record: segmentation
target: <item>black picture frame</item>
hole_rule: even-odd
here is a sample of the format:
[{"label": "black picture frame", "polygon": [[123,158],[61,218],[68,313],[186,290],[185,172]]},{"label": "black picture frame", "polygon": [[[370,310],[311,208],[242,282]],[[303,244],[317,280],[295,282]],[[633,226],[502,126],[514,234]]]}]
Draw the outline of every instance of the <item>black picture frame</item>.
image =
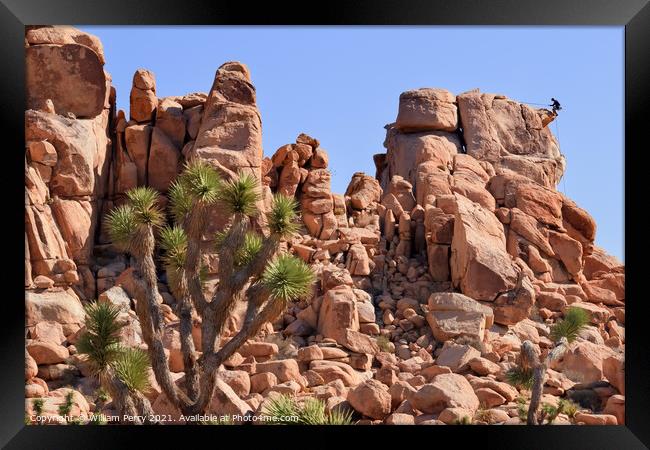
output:
[{"label": "black picture frame", "polygon": [[[4,320],[0,330],[0,344],[3,365],[0,392],[0,444],[10,449],[25,448],[130,448],[136,438],[151,443],[154,438],[171,445],[199,445],[199,439],[218,445],[252,445],[249,439],[263,433],[265,446],[303,445],[318,446],[333,438],[338,443],[358,442],[367,445],[426,445],[441,445],[443,436],[460,446],[470,439],[478,439],[483,447],[531,449],[555,448],[624,449],[646,448],[650,443],[650,347],[640,287],[643,219],[643,194],[634,172],[644,170],[639,160],[648,146],[645,130],[650,97],[650,0],[498,0],[494,1],[460,0],[453,1],[435,0],[402,1],[386,0],[329,1],[318,5],[299,2],[246,4],[222,1],[119,0],[105,1],[85,0],[0,0],[0,44],[2,48],[1,113],[4,127],[2,185],[6,234],[1,275],[5,297],[2,302]],[[326,25],[612,25],[625,27],[625,169],[626,173],[625,222],[626,243],[625,254],[630,263],[626,269],[627,326],[626,361],[626,426],[484,427],[371,427],[323,428],[249,427],[244,431],[239,427],[156,427],[106,426],[28,427],[24,425],[24,305],[20,258],[24,255],[22,234],[25,226],[19,211],[23,210],[20,178],[23,164],[19,148],[24,148],[24,26],[36,24],[105,25],[225,25]],[[603,124],[594,124],[594,133],[603,133]]]}]

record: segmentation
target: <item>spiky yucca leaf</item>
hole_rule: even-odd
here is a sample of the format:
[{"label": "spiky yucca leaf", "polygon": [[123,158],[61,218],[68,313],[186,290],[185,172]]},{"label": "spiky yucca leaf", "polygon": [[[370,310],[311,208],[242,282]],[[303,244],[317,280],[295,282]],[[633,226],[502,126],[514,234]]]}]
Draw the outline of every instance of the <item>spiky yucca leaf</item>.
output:
[{"label": "spiky yucca leaf", "polygon": [[112,243],[122,250],[128,251],[138,227],[138,223],[134,209],[129,205],[122,205],[109,212],[106,218],[106,224]]},{"label": "spiky yucca leaf", "polygon": [[263,241],[262,236],[255,232],[250,231],[246,233],[242,247],[238,250],[235,256],[235,266],[243,266],[249,263],[261,249],[263,245]]},{"label": "spiky yucca leaf", "polygon": [[550,335],[554,342],[558,342],[562,338],[566,338],[569,343],[573,342],[580,332],[590,321],[590,315],[586,310],[575,307],[571,307],[564,313],[564,318],[552,326]]},{"label": "spiky yucca leaf", "polygon": [[560,399],[558,402],[558,410],[562,413],[566,414],[568,417],[573,418],[577,412],[579,407],[575,403],[570,400],[566,399]]},{"label": "spiky yucca leaf", "polygon": [[187,188],[177,178],[170,186],[168,190],[169,206],[170,211],[176,223],[181,223],[187,214],[191,211],[193,204],[193,200],[191,195]]},{"label": "spiky yucca leaf", "polygon": [[149,374],[150,364],[149,358],[146,352],[139,348],[132,348],[122,348],[112,365],[118,378],[132,391],[137,391],[145,394],[150,388]]},{"label": "spiky yucca leaf", "polygon": [[300,259],[292,255],[286,254],[282,254],[273,261],[268,264],[262,275],[261,280],[271,294],[271,298],[286,302],[293,301],[302,298],[310,293],[311,287],[315,279],[315,275],[311,268]]},{"label": "spiky yucca leaf", "polygon": [[298,222],[296,224],[298,203],[294,198],[279,194],[274,195],[271,211],[268,213],[268,221],[271,232],[285,237],[297,231],[299,227]]},{"label": "spiky yucca leaf", "polygon": [[270,400],[264,407],[262,411],[263,415],[274,419],[273,423],[281,424],[282,423],[294,423],[292,422],[287,422],[285,418],[298,416],[298,408],[293,398],[286,395],[280,395]]},{"label": "spiky yucca leaf", "polygon": [[314,398],[307,398],[300,409],[298,416],[299,418],[298,423],[308,425],[317,425],[326,423],[325,405],[322,400]]},{"label": "spiky yucca leaf", "polygon": [[119,307],[110,303],[100,302],[94,302],[89,304],[85,308],[86,315],[85,322],[85,331],[80,337],[76,345],[77,349],[79,353],[88,355],[89,362],[94,373],[99,374],[107,368],[116,358],[120,352],[119,343],[119,333],[124,324],[118,320],[120,312]]},{"label": "spiky yucca leaf", "polygon": [[160,226],[163,222],[164,216],[158,205],[159,195],[157,191],[150,187],[139,187],[128,190],[126,194],[130,204],[133,209],[138,225],[150,225],[155,227]]},{"label": "spiky yucca leaf", "polygon": [[181,268],[185,261],[185,257],[187,249],[187,236],[182,228],[175,224],[173,227],[165,226],[160,233],[160,246],[165,251],[164,262],[166,266],[170,266],[174,268]]},{"label": "spiky yucca leaf", "polygon": [[216,170],[205,161],[197,159],[193,159],[185,164],[184,168],[179,177],[180,182],[194,199],[208,204],[212,203],[218,199],[218,194],[222,184],[221,178]]},{"label": "spiky yucca leaf", "polygon": [[506,378],[509,383],[514,386],[523,388],[527,389],[531,389],[533,384],[534,372],[532,369],[523,369],[520,367],[515,367],[506,372]]},{"label": "spiky yucca leaf", "polygon": [[336,409],[332,410],[328,415],[327,413],[325,424],[328,425],[351,425],[353,422],[352,417],[354,413],[350,410],[343,411],[342,409]]},{"label": "spiky yucca leaf", "polygon": [[254,176],[240,172],[236,180],[230,180],[221,186],[218,196],[220,201],[223,202],[229,213],[240,213],[249,216],[255,216],[258,212],[256,204],[261,198],[259,191],[258,183]]}]

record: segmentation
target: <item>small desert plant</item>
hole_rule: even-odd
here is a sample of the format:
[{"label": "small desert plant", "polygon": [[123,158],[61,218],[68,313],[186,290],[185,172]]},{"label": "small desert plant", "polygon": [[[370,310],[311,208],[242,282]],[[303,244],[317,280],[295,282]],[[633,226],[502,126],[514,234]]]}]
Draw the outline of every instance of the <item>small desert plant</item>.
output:
[{"label": "small desert plant", "polygon": [[554,342],[558,342],[563,338],[567,339],[568,343],[572,343],[578,335],[581,330],[590,322],[590,315],[586,310],[575,307],[570,307],[566,312],[563,319],[562,319],[552,326],[550,334],[551,338]]},{"label": "small desert plant", "polygon": [[538,416],[538,411],[542,393],[544,380],[547,369],[552,361],[560,358],[568,348],[569,343],[573,342],[580,332],[590,321],[590,316],[588,312],[580,308],[572,307],[566,311],[563,319],[554,324],[551,330],[551,336],[555,343],[555,345],[548,353],[544,360],[540,361],[538,355],[535,353],[533,345],[530,341],[523,341],[520,356],[520,368],[525,369],[532,368],[533,372],[533,379],[531,391],[531,398],[528,413],[527,424],[532,425],[543,423]]},{"label": "small desert plant", "polygon": [[539,423],[543,423],[545,419],[548,424],[552,424],[557,417],[561,411],[559,406],[554,406],[544,402],[541,406],[538,421],[539,419]]},{"label": "small desert plant", "polygon": [[[44,401],[42,398],[35,398],[32,402],[32,407],[34,414],[37,418],[43,415],[43,411]],[[35,422],[38,426],[38,424],[42,424],[43,422],[37,419]],[[31,424],[31,419],[30,422]]]},{"label": "small desert plant", "polygon": [[473,424],[472,420],[473,419],[468,416],[462,416],[461,418],[454,420],[453,425],[471,425]]},{"label": "small desert plant", "polygon": [[149,388],[149,369],[150,365],[148,355],[143,350],[135,348],[126,348],[120,345],[119,334],[125,324],[119,320],[120,310],[118,306],[105,302],[93,302],[86,306],[85,332],[80,336],[77,347],[80,354],[86,354],[93,374],[98,377],[100,382],[105,390],[109,391],[120,414],[137,415],[146,415],[152,412],[146,398],[141,394]]},{"label": "small desert plant", "polygon": [[552,424],[559,414],[564,413],[570,418],[574,417],[577,411],[577,407],[574,403],[569,400],[563,399],[559,399],[557,406],[554,406],[546,403],[542,404],[540,413],[539,422],[542,423],[545,419],[547,422],[547,424]]},{"label": "small desert plant", "polygon": [[509,383],[518,388],[529,389],[532,387],[533,381],[533,370],[529,368],[523,368],[519,366],[515,366],[506,372],[506,378]]},{"label": "small desert plant", "polygon": [[525,422],[527,421],[528,412],[528,408],[526,399],[522,396],[518,396],[516,402],[517,400],[517,410],[520,421]]},{"label": "small desert plant", "polygon": [[263,415],[275,419],[269,423],[279,424],[318,425],[350,425],[352,422],[352,411],[343,411],[336,409],[327,414],[325,411],[325,404],[322,400],[314,398],[307,398],[301,405],[292,397],[285,395],[281,395],[269,401],[270,402],[264,407]]},{"label": "small desert plant", "polygon": [[558,403],[558,407],[562,413],[566,414],[569,418],[574,418],[574,417],[578,410],[578,405],[577,405],[570,400],[566,399],[560,399]]},{"label": "small desert plant", "polygon": [[490,423],[492,419],[492,412],[484,406],[481,406],[476,412],[474,416],[474,420],[483,422],[488,423]]},{"label": "small desert plant", "polygon": [[392,352],[392,348],[390,339],[385,335],[381,335],[377,337],[376,342],[381,351],[386,352]]},{"label": "small desert plant", "polygon": [[58,408],[58,412],[60,416],[66,417],[66,422],[67,420],[67,416],[69,416],[73,405],[74,393],[73,391],[70,391],[66,394],[64,403],[60,404]]},{"label": "small desert plant", "polygon": [[137,348],[124,348],[118,355],[113,364],[115,373],[120,380],[126,385],[128,389],[134,392],[140,392],[144,393],[148,392],[150,388],[149,373],[150,365],[147,353],[141,349]]}]

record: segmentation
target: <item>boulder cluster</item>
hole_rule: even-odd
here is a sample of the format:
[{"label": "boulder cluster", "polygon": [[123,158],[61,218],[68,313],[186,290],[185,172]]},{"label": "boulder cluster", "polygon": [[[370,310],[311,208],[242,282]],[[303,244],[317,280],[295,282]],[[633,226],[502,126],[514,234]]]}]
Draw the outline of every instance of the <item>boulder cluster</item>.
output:
[{"label": "boulder cluster", "polygon": [[[555,115],[499,95],[470,91],[457,96],[444,89],[422,88],[401,93],[396,121],[386,126],[385,153],[375,154],[376,176],[355,172],[344,194],[332,193],[328,155],[317,138],[303,134],[264,158],[261,119],[249,70],[240,62],[227,62],[218,68],[210,92],[158,98],[154,73],[140,68],[133,75],[129,116],[115,108],[116,93],[104,65],[103,47],[97,38],[70,27],[28,27],[25,38],[28,108],[25,114],[25,193],[26,413],[33,413],[33,398],[44,399],[43,414],[54,417],[69,392],[73,392],[72,415],[82,417],[100,411],[110,414],[111,404],[97,401],[98,382],[75,346],[84,326],[84,304],[95,299],[120,306],[123,345],[145,347],[133,302],[133,261],[113,246],[101,220],[134,187],[149,186],[165,194],[186,160],[200,158],[226,174],[248,173],[260,181],[259,210],[267,210],[275,192],[297,198],[303,227],[283,245],[314,268],[319,280],[310,297],[293,304],[255,339],[249,341],[223,365],[209,413],[257,415],[280,393],[300,400],[311,397],[323,400],[327,411],[350,410],[358,423],[411,424],[450,424],[459,422],[520,424],[518,400],[528,392],[509,383],[506,373],[517,365],[522,342],[529,340],[542,357],[554,346],[549,329],[572,307],[588,311],[591,322],[560,360],[553,361],[544,382],[542,402],[557,406],[559,399],[570,399],[579,406],[573,418],[561,413],[554,423],[624,424],[625,272],[623,264],[595,245],[596,224],[589,214],[556,189],[567,164],[548,126]],[[161,271],[159,283],[170,369],[178,382],[184,376],[176,302]],[[215,286],[214,234],[224,226],[224,216],[214,207],[203,237],[208,290]],[[180,417],[150,375],[152,388],[147,394],[156,413]],[[240,325],[243,308],[237,306],[225,329],[224,345]],[[201,352],[200,324],[195,323],[195,347]]]}]

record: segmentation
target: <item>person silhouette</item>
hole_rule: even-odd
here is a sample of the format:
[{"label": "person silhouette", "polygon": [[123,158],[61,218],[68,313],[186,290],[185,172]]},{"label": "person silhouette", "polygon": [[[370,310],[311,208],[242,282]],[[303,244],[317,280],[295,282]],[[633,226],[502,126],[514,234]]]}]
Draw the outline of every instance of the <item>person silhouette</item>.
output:
[{"label": "person silhouette", "polygon": [[552,103],[550,106],[552,107],[554,115],[555,113],[556,115],[558,111],[562,109],[562,108],[559,102],[555,98],[551,98]]}]

